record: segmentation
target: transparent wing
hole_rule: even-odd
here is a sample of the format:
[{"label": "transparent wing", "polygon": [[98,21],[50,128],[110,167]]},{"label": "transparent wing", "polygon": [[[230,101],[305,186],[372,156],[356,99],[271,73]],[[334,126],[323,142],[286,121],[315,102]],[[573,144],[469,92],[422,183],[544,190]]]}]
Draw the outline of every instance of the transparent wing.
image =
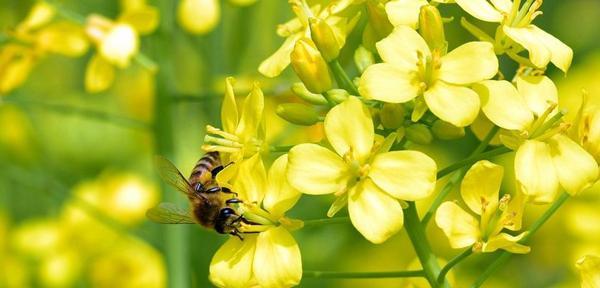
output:
[{"label": "transparent wing", "polygon": [[186,179],[176,167],[167,159],[161,156],[155,156],[155,164],[162,179],[169,184],[178,190],[188,195],[193,194],[194,192],[188,181]]},{"label": "transparent wing", "polygon": [[178,207],[172,203],[160,203],[159,205],[150,209],[146,213],[146,217],[150,220],[156,223],[165,224],[194,224],[196,223],[187,210]]}]

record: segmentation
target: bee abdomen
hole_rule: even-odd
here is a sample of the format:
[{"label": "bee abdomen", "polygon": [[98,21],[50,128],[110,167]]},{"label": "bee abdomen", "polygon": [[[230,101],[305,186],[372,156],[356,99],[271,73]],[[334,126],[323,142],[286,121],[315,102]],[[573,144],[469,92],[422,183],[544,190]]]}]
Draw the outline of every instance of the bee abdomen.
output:
[{"label": "bee abdomen", "polygon": [[202,158],[199,159],[191,173],[189,181],[193,186],[197,183],[205,184],[212,179],[212,175],[211,171],[216,167],[221,165],[219,152],[210,152],[205,154]]}]

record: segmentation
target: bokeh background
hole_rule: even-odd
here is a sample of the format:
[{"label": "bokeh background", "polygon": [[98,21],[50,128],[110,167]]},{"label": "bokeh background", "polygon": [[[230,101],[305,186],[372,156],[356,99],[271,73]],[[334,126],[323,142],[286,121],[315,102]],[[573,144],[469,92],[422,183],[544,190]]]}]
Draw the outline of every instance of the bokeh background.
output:
[{"label": "bokeh background", "polygon": [[[175,22],[176,0],[151,1],[147,3],[160,9],[161,25],[155,32],[142,38],[141,49],[160,69],[154,73],[136,63],[118,71],[114,85],[104,93],[85,93],[83,76],[92,52],[78,58],[49,55],[37,63],[22,86],[0,97],[0,287],[209,287],[208,266],[214,253],[227,237],[194,225],[160,225],[147,221],[145,210],[163,200],[186,205],[185,198],[170,189],[165,190],[152,165],[152,155],[161,154],[171,159],[186,175],[201,154],[205,124],[219,126],[220,108],[225,76],[236,76],[239,95],[244,95],[253,81],[260,81],[267,97],[269,138],[272,144],[282,145],[321,140],[320,127],[303,127],[287,124],[274,114],[274,105],[294,100],[289,88],[297,80],[289,70],[277,79],[265,79],[257,71],[258,64],[279,47],[283,40],[275,34],[276,25],[293,17],[286,0],[260,0],[246,7],[230,1],[217,1],[221,11],[215,28],[205,35],[193,35]],[[585,254],[600,254],[600,189],[594,187],[566,204],[533,239],[531,254],[513,257],[484,287],[576,287],[579,283],[574,261]],[[558,84],[562,104],[574,114],[581,100],[581,89],[586,88],[594,102],[600,94],[600,1],[594,0],[545,1],[536,24],[571,46],[575,52],[573,67],[566,76],[551,67],[549,73]],[[349,223],[304,228],[295,233],[302,253],[304,270],[347,271],[387,271],[414,268],[415,254],[404,231],[377,247],[364,240]],[[441,168],[467,155],[478,142],[469,132],[463,140],[437,142],[426,148]],[[10,41],[5,36],[26,16],[34,0],[0,0],[0,46]],[[301,287],[400,287],[426,284],[399,279],[363,280],[311,279],[302,279]],[[70,0],[60,2],[61,8],[84,17],[94,12],[114,19],[120,13],[120,0]],[[458,287],[468,287],[493,255],[474,255],[458,266],[453,275]],[[323,218],[331,201],[329,197],[303,197],[289,215],[301,219]],[[450,46],[472,39],[456,21],[465,15],[454,6],[442,6],[442,15],[456,17],[446,27]],[[442,258],[450,259],[460,251],[450,249],[445,236],[431,223],[427,230],[434,249]],[[525,224],[533,222],[545,207],[528,208]],[[351,48],[343,52],[342,64],[354,72]],[[497,159],[508,166],[506,175],[511,175],[511,154]],[[356,47],[361,35],[353,32],[347,46]],[[515,182],[508,176],[503,187],[510,192]],[[508,77],[515,67],[506,63],[502,68]],[[428,200],[419,203],[421,209],[427,209]]]}]

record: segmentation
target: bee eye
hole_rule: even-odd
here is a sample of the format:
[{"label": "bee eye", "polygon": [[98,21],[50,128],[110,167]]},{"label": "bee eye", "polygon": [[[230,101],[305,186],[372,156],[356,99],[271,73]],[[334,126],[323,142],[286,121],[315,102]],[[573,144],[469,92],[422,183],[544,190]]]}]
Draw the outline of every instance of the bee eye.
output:
[{"label": "bee eye", "polygon": [[204,188],[204,186],[200,183],[198,183],[194,186],[194,190],[197,192],[202,192]]}]

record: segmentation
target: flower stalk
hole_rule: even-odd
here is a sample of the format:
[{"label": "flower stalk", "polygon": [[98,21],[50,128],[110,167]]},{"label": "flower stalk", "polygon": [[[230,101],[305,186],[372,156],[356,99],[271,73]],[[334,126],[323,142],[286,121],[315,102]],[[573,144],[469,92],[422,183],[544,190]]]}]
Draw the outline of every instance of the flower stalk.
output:
[{"label": "flower stalk", "polygon": [[403,278],[420,277],[424,277],[424,271],[420,270],[410,270],[406,271],[397,271],[375,272],[349,272],[327,271],[303,271],[303,277],[307,278],[330,279],[355,278],[357,279],[362,278],[364,279],[369,278]]}]

